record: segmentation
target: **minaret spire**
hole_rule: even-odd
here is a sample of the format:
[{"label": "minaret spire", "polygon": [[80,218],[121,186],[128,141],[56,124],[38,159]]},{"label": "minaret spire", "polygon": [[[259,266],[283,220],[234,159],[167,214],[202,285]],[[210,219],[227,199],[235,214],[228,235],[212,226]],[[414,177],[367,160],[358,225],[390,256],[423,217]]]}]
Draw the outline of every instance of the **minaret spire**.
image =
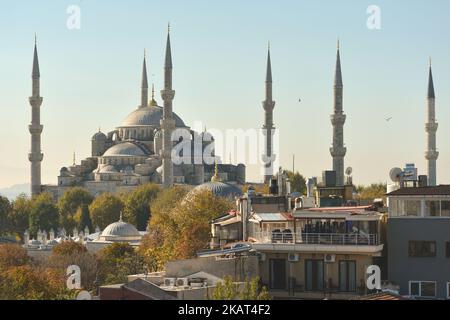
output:
[{"label": "minaret spire", "polygon": [[337,45],[337,49],[334,84],[334,112],[331,116],[331,122],[333,126],[333,141],[332,146],[330,149],[330,153],[333,159],[333,171],[336,171],[336,182],[338,186],[344,186],[344,158],[346,154],[346,149],[344,146],[344,134],[343,127],[347,116],[343,112],[343,87],[340,56],[340,43],[338,39]]},{"label": "minaret spire", "polygon": [[141,106],[139,107],[146,107],[148,104],[148,84],[147,75],[146,56],[146,51],[144,50],[143,68],[142,71],[141,91]]},{"label": "minaret spire", "polygon": [[29,102],[32,108],[32,120],[29,126],[29,131],[31,135],[31,151],[28,156],[29,160],[31,163],[31,192],[32,196],[38,195],[41,191],[41,163],[43,159],[43,154],[41,151],[41,135],[43,127],[40,123],[40,109],[43,99],[40,95],[40,75],[36,35],[35,36],[34,53],[32,71],[32,95],[29,99]]},{"label": "minaret spire", "polygon": [[163,170],[162,181],[163,187],[169,187],[173,185],[173,163],[171,157],[172,145],[171,136],[172,132],[175,128],[175,121],[173,117],[172,104],[175,94],[175,92],[172,88],[172,71],[173,67],[172,62],[170,35],[170,23],[168,29],[166,46],[164,72],[164,88],[161,92],[161,96],[163,100],[163,116],[161,122],[163,141],[163,147],[161,151],[163,166]]},{"label": "minaret spire", "polygon": [[436,122],[435,109],[435,95],[433,77],[432,72],[431,59],[430,57],[429,72],[428,82],[427,103],[427,122],[425,125],[425,130],[427,134],[427,150],[425,153],[425,157],[427,161],[428,173],[428,183],[431,187],[437,185],[436,165],[436,161],[439,155],[436,145],[436,134],[438,127],[438,123]]},{"label": "minaret spire", "polygon": [[275,129],[273,122],[273,111],[275,104],[273,100],[272,93],[272,70],[271,65],[270,46],[270,42],[268,43],[267,60],[266,70],[265,91],[265,99],[263,102],[263,107],[265,114],[265,119],[263,127],[263,133],[265,136],[265,151],[262,158],[264,165],[263,169],[264,171],[264,182],[268,183],[272,177],[273,173],[273,164],[275,159],[275,155],[273,155],[273,142],[272,140]]}]

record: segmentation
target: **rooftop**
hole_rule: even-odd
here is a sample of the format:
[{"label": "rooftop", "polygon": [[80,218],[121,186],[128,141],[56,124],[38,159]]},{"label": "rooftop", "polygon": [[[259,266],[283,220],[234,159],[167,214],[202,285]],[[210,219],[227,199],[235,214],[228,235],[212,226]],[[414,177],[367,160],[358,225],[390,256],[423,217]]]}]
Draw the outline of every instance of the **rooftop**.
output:
[{"label": "rooftop", "polygon": [[438,186],[416,187],[408,187],[399,189],[394,191],[387,194],[389,196],[411,196],[434,195],[450,195],[450,185],[440,185]]}]

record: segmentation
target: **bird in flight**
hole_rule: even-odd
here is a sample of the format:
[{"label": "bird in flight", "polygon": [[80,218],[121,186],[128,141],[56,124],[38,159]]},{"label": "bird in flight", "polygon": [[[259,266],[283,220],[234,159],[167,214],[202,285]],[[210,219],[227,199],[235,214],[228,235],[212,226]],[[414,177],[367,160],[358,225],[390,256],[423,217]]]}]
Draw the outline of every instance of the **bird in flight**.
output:
[{"label": "bird in flight", "polygon": [[392,119],[392,118],[393,117],[389,117],[384,120],[388,122]]}]

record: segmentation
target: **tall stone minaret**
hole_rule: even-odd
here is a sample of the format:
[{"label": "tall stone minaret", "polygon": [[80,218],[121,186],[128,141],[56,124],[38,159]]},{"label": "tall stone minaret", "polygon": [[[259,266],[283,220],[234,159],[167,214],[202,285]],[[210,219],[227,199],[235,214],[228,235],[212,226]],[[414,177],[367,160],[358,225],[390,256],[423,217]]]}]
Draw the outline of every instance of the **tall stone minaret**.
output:
[{"label": "tall stone minaret", "polygon": [[264,182],[267,183],[269,182],[273,175],[273,164],[275,159],[275,155],[273,155],[273,143],[272,139],[275,128],[273,124],[273,111],[275,104],[272,98],[272,75],[271,66],[270,49],[270,45],[268,46],[267,63],[266,69],[265,92],[265,99],[263,102],[263,106],[265,113],[265,119],[263,127],[263,131],[265,135],[265,153],[263,154],[264,170]]},{"label": "tall stone minaret", "polygon": [[148,84],[147,75],[146,58],[146,54],[144,50],[143,68],[142,73],[141,92],[141,103],[140,108],[148,106]]},{"label": "tall stone minaret", "polygon": [[429,75],[428,85],[427,104],[427,122],[425,125],[425,130],[427,134],[427,150],[425,153],[425,157],[427,161],[428,167],[428,185],[433,186],[437,185],[436,172],[436,161],[439,155],[436,146],[436,132],[438,128],[438,123],[436,122],[435,111],[435,95],[433,79],[432,72],[431,60],[430,58]]},{"label": "tall stone minaret", "polygon": [[161,122],[163,141],[163,147],[161,152],[163,167],[163,172],[162,181],[163,187],[169,187],[173,185],[173,163],[171,157],[171,153],[173,145],[171,139],[171,134],[175,127],[175,121],[173,117],[172,106],[172,102],[176,93],[172,88],[172,70],[173,68],[172,63],[170,39],[170,27],[169,25],[168,30],[165,56],[164,77],[164,88],[161,92],[161,96],[163,100],[163,116]]},{"label": "tall stone minaret", "polygon": [[31,135],[31,151],[28,156],[29,160],[31,163],[31,192],[32,196],[38,195],[41,191],[41,163],[43,159],[43,154],[41,151],[41,134],[44,126],[40,124],[40,109],[43,99],[40,95],[40,75],[38,57],[36,40],[35,38],[34,54],[32,72],[32,95],[29,99],[29,102],[32,108],[32,118],[31,123],[29,126],[29,131]]},{"label": "tall stone minaret", "polygon": [[343,127],[347,116],[343,112],[343,84],[342,79],[340,57],[339,46],[339,42],[338,40],[337,49],[337,55],[334,84],[334,114],[331,115],[331,122],[333,126],[333,143],[330,152],[333,159],[333,170],[336,171],[336,182],[337,186],[344,186],[344,158],[346,153],[346,149],[344,146],[344,134]]}]

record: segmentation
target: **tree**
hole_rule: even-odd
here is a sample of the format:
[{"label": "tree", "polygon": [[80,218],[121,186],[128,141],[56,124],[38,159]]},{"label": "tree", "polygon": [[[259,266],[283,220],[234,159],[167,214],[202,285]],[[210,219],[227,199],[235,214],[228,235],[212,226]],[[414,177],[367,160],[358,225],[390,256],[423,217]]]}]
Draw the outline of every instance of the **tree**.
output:
[{"label": "tree", "polygon": [[114,284],[127,282],[127,277],[128,275],[141,273],[146,271],[145,263],[143,258],[132,246],[127,243],[114,243],[104,248],[98,253],[99,273],[100,282],[104,285],[107,284]]},{"label": "tree", "polygon": [[139,187],[126,195],[125,202],[124,218],[128,222],[136,226],[138,230],[142,231],[146,229],[151,212],[150,209],[151,202],[155,199],[160,190],[159,186],[153,183],[149,183]]},{"label": "tree", "polygon": [[18,245],[12,244],[2,244],[0,247],[0,274],[1,270],[5,270],[11,267],[21,266],[29,264],[32,260],[28,255],[26,250],[22,247]]},{"label": "tree", "polygon": [[60,199],[58,203],[59,210],[60,214],[61,225],[67,230],[73,230],[78,224],[75,218],[75,215],[80,207],[84,206],[88,206],[93,202],[94,198],[88,191],[83,188],[79,187],[74,187],[67,190]]},{"label": "tree", "polygon": [[5,234],[9,231],[10,227],[9,219],[8,218],[12,210],[11,204],[7,197],[0,196],[0,235]]},{"label": "tree", "polygon": [[66,287],[65,272],[56,269],[35,267],[27,265],[12,267],[3,272],[0,273],[0,300],[59,300],[74,299],[74,292],[69,291]]},{"label": "tree", "polygon": [[84,290],[95,290],[97,285],[98,265],[96,257],[87,250],[82,244],[72,241],[66,241],[55,246],[52,251],[50,258],[46,261],[46,265],[49,267],[65,271],[69,265],[76,265],[80,267],[81,275],[81,285]]},{"label": "tree", "polygon": [[144,237],[139,249],[144,257],[150,271],[155,271],[162,270],[166,262],[172,259],[186,259],[195,256],[198,251],[207,247],[211,237],[210,230],[210,221],[225,212],[227,212],[235,205],[232,201],[224,198],[220,198],[207,191],[202,191],[191,194],[187,197],[181,198],[178,196],[180,191],[175,188],[170,188],[161,192],[152,204],[152,215],[149,225],[149,233]]},{"label": "tree", "polygon": [[103,229],[110,224],[119,220],[120,214],[123,210],[124,206],[123,202],[116,196],[110,193],[103,193],[94,200],[89,207],[89,211],[91,215],[92,224],[95,226],[99,226],[102,230]]},{"label": "tree", "polygon": [[306,181],[304,177],[298,172],[286,171],[286,172],[291,183],[291,192],[298,192],[303,195],[304,194],[306,194]]},{"label": "tree", "polygon": [[58,226],[59,216],[58,209],[54,203],[51,194],[47,193],[43,193],[32,199],[32,201],[29,219],[30,234],[35,235],[39,230],[43,230],[48,231],[52,229],[56,230]]},{"label": "tree", "polygon": [[94,230],[90,216],[89,209],[88,205],[84,204],[78,208],[76,215],[75,213],[75,221],[76,221],[78,225],[77,226],[78,230],[84,230],[87,226],[90,232]]},{"label": "tree", "polygon": [[212,299],[215,300],[270,300],[271,298],[268,292],[266,287],[260,287],[259,282],[259,277],[256,277],[251,280],[245,279],[243,286],[233,281],[232,277],[226,275],[223,282],[218,282],[212,294]]},{"label": "tree", "polygon": [[29,225],[29,218],[31,210],[31,201],[25,194],[21,194],[12,202],[12,209],[10,213],[9,220],[10,220],[11,232],[18,235],[22,240],[24,232],[28,229]]},{"label": "tree", "polygon": [[356,189],[357,192],[356,199],[360,200],[364,200],[369,202],[373,202],[374,200],[378,198],[382,198],[384,201],[386,198],[386,184],[382,183],[373,183],[368,186],[359,185]]}]

